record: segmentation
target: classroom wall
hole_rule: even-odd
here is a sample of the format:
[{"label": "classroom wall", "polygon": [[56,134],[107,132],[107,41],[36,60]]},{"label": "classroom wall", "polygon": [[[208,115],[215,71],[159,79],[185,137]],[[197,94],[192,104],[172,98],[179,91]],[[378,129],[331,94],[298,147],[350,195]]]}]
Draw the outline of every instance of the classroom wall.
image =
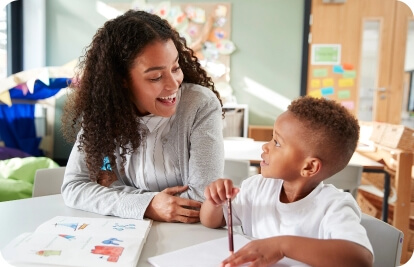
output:
[{"label": "classroom wall", "polygon": [[[192,2],[215,3],[221,2],[232,3],[232,24],[231,39],[237,45],[237,50],[232,54],[230,66],[231,70],[230,82],[238,102],[249,105],[249,124],[256,125],[273,125],[274,120],[285,108],[290,101],[300,95],[300,87],[302,48],[304,0],[237,0],[219,1],[203,0],[181,1],[170,1],[174,3],[182,2],[188,3]],[[96,0],[46,0],[46,62],[48,66],[55,66],[62,65],[82,55],[85,47],[89,44],[95,32],[105,22],[105,18],[96,11]],[[60,124],[61,109],[66,97],[60,97],[57,102],[54,157],[60,159],[67,158],[70,152],[71,144],[66,145],[60,133],[61,122]],[[127,0],[117,0],[107,1],[101,0],[106,3],[117,3],[132,2]],[[152,3],[161,2],[155,0],[146,2]]]}]

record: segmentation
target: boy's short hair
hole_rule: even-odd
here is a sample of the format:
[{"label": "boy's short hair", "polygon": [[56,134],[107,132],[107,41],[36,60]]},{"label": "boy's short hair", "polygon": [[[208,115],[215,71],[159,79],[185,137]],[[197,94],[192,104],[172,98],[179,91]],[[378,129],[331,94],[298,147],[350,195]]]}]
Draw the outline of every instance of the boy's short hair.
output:
[{"label": "boy's short hair", "polygon": [[358,120],[344,107],[335,101],[322,98],[315,98],[308,96],[304,96],[292,101],[288,108],[291,113],[302,122],[307,131],[305,138],[305,143],[310,145],[310,149],[315,156],[322,160],[322,165],[326,175],[325,179],[342,170],[348,163],[356,148],[359,137],[359,127]]}]

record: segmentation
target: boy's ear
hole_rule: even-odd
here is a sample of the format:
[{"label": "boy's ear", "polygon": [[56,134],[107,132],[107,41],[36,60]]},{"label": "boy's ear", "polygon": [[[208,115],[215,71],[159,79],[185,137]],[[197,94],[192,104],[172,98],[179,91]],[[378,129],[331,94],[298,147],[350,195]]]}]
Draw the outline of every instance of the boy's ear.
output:
[{"label": "boy's ear", "polygon": [[310,177],[316,175],[321,170],[322,166],[322,161],[318,158],[314,157],[310,157],[305,160],[305,163],[301,171],[301,175],[304,177]]}]

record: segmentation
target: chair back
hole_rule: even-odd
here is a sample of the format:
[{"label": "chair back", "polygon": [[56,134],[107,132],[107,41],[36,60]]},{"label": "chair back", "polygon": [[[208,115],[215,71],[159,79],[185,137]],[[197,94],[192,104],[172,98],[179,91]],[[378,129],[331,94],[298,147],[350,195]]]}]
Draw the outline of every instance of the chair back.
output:
[{"label": "chair back", "polygon": [[59,168],[38,169],[35,174],[34,182],[33,187],[32,197],[44,196],[48,195],[57,194],[61,194],[61,188],[63,181],[65,171],[65,167],[57,167]]},{"label": "chair back", "polygon": [[359,165],[350,165],[348,164],[344,169],[325,180],[324,181],[325,184],[333,184],[334,186],[347,192],[350,192],[354,197],[356,200],[358,190],[358,186],[360,185],[363,167]]},{"label": "chair back", "polygon": [[250,172],[250,162],[247,160],[241,160],[225,159],[224,170],[224,177],[226,178],[230,178],[236,186],[237,186],[241,185],[242,181],[250,176],[249,174]]},{"label": "chair back", "polygon": [[374,267],[383,267],[400,266],[400,260],[402,251],[403,241],[404,236],[403,232],[389,224],[382,221],[376,218],[366,214],[362,214],[362,218],[361,223],[367,231],[367,234],[373,248],[374,254]]}]

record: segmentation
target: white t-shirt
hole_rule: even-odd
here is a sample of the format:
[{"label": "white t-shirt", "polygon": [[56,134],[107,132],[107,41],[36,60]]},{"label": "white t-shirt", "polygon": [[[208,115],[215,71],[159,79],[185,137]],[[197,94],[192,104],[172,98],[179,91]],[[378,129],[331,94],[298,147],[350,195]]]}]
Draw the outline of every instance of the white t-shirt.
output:
[{"label": "white t-shirt", "polygon": [[[332,185],[320,183],[309,195],[302,199],[292,203],[284,203],[280,202],[280,194],[283,182],[281,179],[265,178],[260,174],[251,177],[243,181],[240,192],[232,202],[233,218],[233,226],[241,225],[245,234],[260,239],[274,236],[291,235],[322,239],[337,239],[348,240],[359,244],[374,252],[367,236],[365,228],[360,224],[361,218],[361,212],[359,207],[352,195],[348,193],[340,191]],[[223,206],[223,210],[227,221],[227,207]]]}]

